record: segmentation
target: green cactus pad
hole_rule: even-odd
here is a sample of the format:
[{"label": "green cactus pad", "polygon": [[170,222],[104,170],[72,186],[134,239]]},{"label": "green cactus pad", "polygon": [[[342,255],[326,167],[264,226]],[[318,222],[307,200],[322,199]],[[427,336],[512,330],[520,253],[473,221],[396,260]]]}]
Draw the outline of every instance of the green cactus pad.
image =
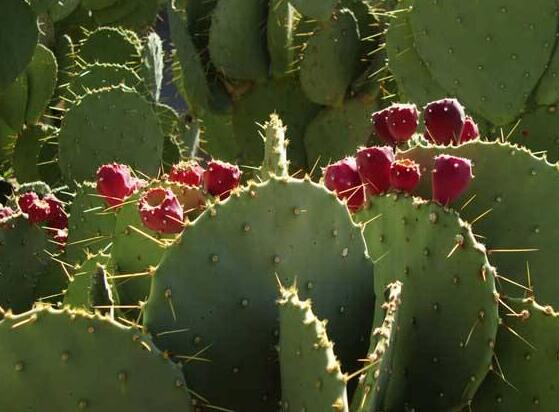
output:
[{"label": "green cactus pad", "polygon": [[559,114],[555,105],[552,106],[538,107],[533,111],[525,113],[521,116],[518,122],[510,125],[511,130],[514,129],[508,140],[512,143],[523,145],[533,152],[538,153],[545,152],[547,159],[551,162],[555,162],[559,161]]},{"label": "green cactus pad", "polygon": [[355,74],[356,68],[359,63],[360,53],[360,36],[356,19],[352,12],[347,9],[342,9],[331,20],[315,31],[308,41],[304,51],[300,69],[300,77],[301,85],[308,98],[315,103],[332,106],[339,106],[343,101],[347,90]]},{"label": "green cactus pad", "polygon": [[23,73],[5,89],[0,91],[0,119],[4,121],[12,130],[19,131],[24,124],[25,118],[28,94],[28,82],[26,74]]},{"label": "green cactus pad", "polygon": [[307,156],[307,163],[311,168],[316,163],[320,166],[324,166],[341,158],[354,153],[359,146],[365,146],[369,140],[371,133],[371,116],[378,108],[377,103],[364,97],[348,100],[340,107],[323,109],[307,126],[305,134],[305,144]]},{"label": "green cactus pad", "polygon": [[312,312],[310,301],[300,301],[296,289],[284,289],[280,290],[279,311],[280,334],[279,343],[279,357],[281,373],[282,399],[283,410],[305,411],[310,412],[341,411],[348,411],[348,405],[346,387],[346,377],[342,374],[340,365],[336,358],[333,348],[334,344],[328,339],[325,322],[320,321]]},{"label": "green cactus pad", "polygon": [[296,11],[288,0],[270,0],[267,25],[267,44],[270,57],[270,70],[273,77],[284,77],[295,69],[297,54],[294,45],[294,36],[299,17]]},{"label": "green cactus pad", "polygon": [[135,33],[130,31],[115,27],[101,27],[88,35],[79,48],[79,57],[88,64],[99,63],[109,63],[135,66],[141,59],[141,45],[140,41]]},{"label": "green cactus pad", "polygon": [[[24,410],[31,411],[79,410],[104,411],[193,411],[191,400],[179,367],[167,360],[146,335],[134,328],[126,327],[108,318],[89,314],[83,311],[57,310],[42,307],[17,316],[6,314],[0,324],[0,338],[3,343],[0,352],[0,372],[4,378],[0,384],[0,409],[8,411]],[[45,379],[46,376],[56,376],[56,379]]]},{"label": "green cactus pad", "polygon": [[201,145],[204,151],[213,157],[226,161],[236,162],[239,157],[241,149],[236,139],[233,128],[233,119],[231,115],[225,114],[224,115],[207,112],[199,117],[201,133]]},{"label": "green cactus pad", "polygon": [[72,76],[76,70],[75,51],[75,47],[70,36],[66,35],[58,37],[54,48],[56,59],[58,64],[57,85],[57,89],[68,87],[67,86]]},{"label": "green cactus pad", "polygon": [[[251,185],[233,194],[229,199],[208,209],[193,223],[186,227],[181,237],[165,254],[154,275],[149,299],[145,307],[144,318],[146,327],[157,336],[160,347],[182,355],[192,355],[204,349],[204,357],[211,359],[211,363],[189,362],[184,371],[193,389],[214,405],[242,411],[275,410],[280,395],[277,390],[280,373],[274,346],[277,342],[277,276],[283,284],[293,284],[296,278],[303,299],[312,298],[317,315],[328,320],[330,336],[336,343],[338,355],[347,369],[357,368],[356,361],[366,350],[372,312],[373,298],[371,291],[373,286],[372,268],[365,254],[365,246],[359,229],[352,224],[347,210],[333,194],[309,180],[272,179],[264,183]],[[160,333],[178,330],[182,333]]]},{"label": "green cactus pad", "polygon": [[[559,288],[555,274],[556,259],[559,254],[559,233],[554,228],[559,219],[559,209],[552,207],[539,208],[539,205],[553,205],[559,202],[559,191],[554,189],[559,183],[559,169],[534,156],[525,149],[495,142],[472,142],[458,147],[419,147],[400,154],[400,158],[411,158],[422,166],[424,178],[418,189],[418,193],[425,197],[431,197],[430,176],[434,156],[443,153],[470,159],[474,162],[473,171],[475,176],[468,189],[455,205],[459,207],[475,196],[460,212],[462,217],[468,221],[474,221],[473,231],[477,234],[484,236],[483,241],[487,245],[489,260],[499,269],[499,274],[527,287],[532,287],[539,302],[559,307]],[[500,281],[501,290],[513,297],[522,296],[525,290],[508,282]]]},{"label": "green cactus pad", "polygon": [[192,111],[197,114],[202,114],[207,111],[217,107],[213,93],[206,77],[206,69],[191,37],[187,23],[187,16],[181,11],[174,8],[170,5],[168,9],[169,22],[171,35],[176,48],[176,54],[181,68],[179,81],[185,94],[186,99],[191,107]]},{"label": "green cactus pad", "polygon": [[57,72],[58,68],[55,56],[50,50],[39,43],[31,61],[26,69],[26,73],[28,82],[28,95],[25,119],[27,123],[33,123],[37,121],[46,109],[55,89],[57,81]]},{"label": "green cactus pad", "polygon": [[100,165],[113,162],[124,163],[148,175],[156,175],[160,165],[164,140],[157,116],[149,103],[135,91],[121,87],[105,89],[87,94],[65,113],[59,137],[59,164],[65,179],[68,183],[91,179]]},{"label": "green cactus pad", "polygon": [[531,299],[512,299],[504,298],[507,307],[502,307],[502,324],[499,329],[492,371],[485,380],[475,397],[471,409],[475,411],[516,412],[532,410],[554,411],[559,401],[555,385],[559,377],[557,366],[557,349],[559,345],[559,314],[549,306],[545,307],[540,306]]},{"label": "green cactus pad", "polygon": [[136,304],[140,301],[145,301],[150,291],[151,276],[148,272],[152,271],[153,267],[157,266],[165,250],[164,239],[171,239],[172,235],[164,235],[146,228],[141,221],[138,209],[138,201],[141,194],[136,194],[128,199],[118,211],[113,236],[113,244],[111,250],[111,254],[116,275],[145,273],[145,275],[139,275],[135,277],[123,277],[115,282],[122,304]]},{"label": "green cactus pad", "polygon": [[559,80],[558,76],[559,66],[559,48],[556,46],[550,61],[549,62],[536,90],[534,98],[537,104],[542,105],[549,105],[557,103],[559,100]]},{"label": "green cactus pad", "polygon": [[133,12],[118,20],[118,24],[132,29],[141,30],[153,24],[156,18],[157,13],[159,9],[159,4],[158,0],[133,0],[137,5]]},{"label": "green cactus pad", "polygon": [[114,86],[123,85],[136,90],[147,97],[149,94],[142,80],[132,68],[119,64],[97,63],[85,65],[70,81],[68,85],[69,90],[72,97],[82,96],[94,90]]},{"label": "green cactus pad", "polygon": [[148,35],[144,49],[141,69],[142,77],[152,96],[155,101],[159,101],[163,79],[164,57],[163,45],[160,37],[154,32]]},{"label": "green cactus pad", "polygon": [[138,8],[139,4],[139,0],[117,0],[112,6],[102,9],[96,11],[92,13],[92,17],[98,25],[107,25],[105,26],[114,25],[120,25],[120,21],[125,18],[132,13]]},{"label": "green cactus pad", "polygon": [[337,0],[289,0],[301,13],[307,17],[314,19],[323,21],[328,20],[331,16],[336,6]]},{"label": "green cactus pad", "polygon": [[537,0],[527,8],[524,0],[511,0],[504,3],[500,0],[492,0],[482,1],[447,0],[443,1],[417,1],[409,15],[417,49],[435,79],[450,93],[455,95],[468,107],[497,125],[504,125],[514,120],[524,108],[525,103],[544,71],[553,50],[557,25],[556,2],[547,0]]},{"label": "green cactus pad", "polygon": [[306,164],[304,141],[305,128],[318,112],[321,107],[308,100],[297,81],[290,79],[286,79],[279,81],[272,81],[256,86],[235,104],[233,116],[233,124],[235,136],[243,150],[242,156],[244,164],[259,165],[263,157],[264,147],[262,139],[259,134],[259,128],[257,124],[266,121],[271,113],[277,113],[287,127],[287,137],[289,141],[288,156],[294,169],[305,168]]},{"label": "green cactus pad", "polygon": [[[399,411],[409,409],[436,411],[458,410],[468,404],[487,373],[497,332],[498,314],[495,292],[494,270],[489,264],[482,245],[477,242],[469,228],[456,213],[420,199],[391,194],[386,196],[372,198],[367,208],[356,215],[356,219],[366,225],[363,234],[375,265],[375,292],[377,297],[383,296],[387,284],[397,281],[405,283],[399,317],[400,323],[399,335],[395,345],[392,375],[385,389],[383,406],[378,410]],[[381,300],[377,300],[374,326],[382,325]]]},{"label": "green cactus pad", "polygon": [[82,309],[94,312],[93,303],[91,297],[92,280],[98,270],[107,266],[107,265],[111,256],[100,253],[96,255],[91,255],[81,264],[77,266],[74,273],[72,273],[72,279],[69,283],[64,295],[63,305],[64,304],[76,309]]},{"label": "green cactus pad", "polygon": [[0,91],[6,88],[20,75],[31,60],[38,41],[38,35],[37,18],[30,5],[26,2],[22,0],[4,0],[0,20],[0,52],[4,57],[0,63]]},{"label": "green cactus pad", "polygon": [[109,7],[114,5],[117,1],[118,0],[82,0],[82,6],[86,9],[94,11]]},{"label": "green cactus pad", "polygon": [[69,227],[68,240],[65,259],[72,265],[82,262],[86,257],[86,251],[95,254],[109,245],[112,240],[112,236],[116,222],[116,218],[113,210],[107,210],[108,207],[103,198],[98,195],[96,188],[96,184],[92,182],[84,182],[77,186],[76,194],[70,206],[69,213]]},{"label": "green cactus pad", "polygon": [[47,252],[53,249],[53,245],[49,243],[46,233],[39,226],[31,224],[22,215],[10,219],[6,222],[0,224],[0,256],[9,256],[9,258],[0,259],[0,307],[19,313],[30,309],[35,299],[35,288],[39,278],[45,272],[49,259]]},{"label": "green cactus pad", "polygon": [[41,180],[41,172],[38,165],[43,145],[48,144],[48,141],[54,139],[54,134],[57,129],[47,125],[38,124],[29,126],[21,132],[16,142],[12,159],[12,165],[15,175],[19,182],[29,182]]},{"label": "green cactus pad", "polygon": [[419,55],[415,47],[413,34],[409,20],[409,9],[413,3],[413,0],[402,0],[399,4],[400,10],[392,20],[386,33],[386,49],[388,60],[388,66],[398,85],[398,92],[404,97],[421,106],[423,106],[432,101],[447,97],[447,92],[434,80],[432,75]]},{"label": "green cactus pad", "polygon": [[80,4],[80,0],[58,0],[52,4],[49,8],[48,13],[53,22],[56,23],[66,18],[76,10]]},{"label": "green cactus pad", "polygon": [[357,390],[352,399],[351,408],[352,412],[381,411],[385,402],[386,390],[388,386],[393,372],[395,352],[394,348],[399,328],[399,308],[401,304],[402,282],[395,282],[387,286],[385,293],[385,298],[382,308],[384,314],[381,326],[374,329],[371,335],[371,345],[360,376]]},{"label": "green cactus pad", "polygon": [[289,176],[288,170],[289,164],[286,154],[286,149],[288,145],[285,135],[286,128],[283,124],[281,120],[276,114],[272,114],[269,120],[263,125],[262,132],[265,146],[264,159],[260,168],[259,173],[262,179],[265,180],[274,175],[278,177],[285,177]]},{"label": "green cactus pad", "polygon": [[268,76],[269,66],[269,60],[266,48],[266,35],[260,28],[267,20],[267,0],[220,0],[213,11],[209,37],[209,50],[212,61],[218,72],[222,73],[231,78],[246,80],[259,80],[264,79]]}]

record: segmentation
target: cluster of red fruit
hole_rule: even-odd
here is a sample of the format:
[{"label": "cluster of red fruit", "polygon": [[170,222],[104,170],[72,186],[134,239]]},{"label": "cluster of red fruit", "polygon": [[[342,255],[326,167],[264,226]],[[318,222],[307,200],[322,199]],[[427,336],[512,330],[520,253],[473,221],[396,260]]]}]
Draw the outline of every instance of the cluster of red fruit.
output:
[{"label": "cluster of red fruit", "polygon": [[[409,140],[417,131],[419,113],[415,105],[407,104],[396,104],[372,115],[372,121],[376,134],[391,146],[360,148],[354,157],[348,157],[326,167],[323,172],[326,187],[335,192],[341,200],[345,200],[349,209],[354,213],[364,205],[367,195],[378,195],[386,192],[390,189],[410,193],[415,189],[421,178],[420,166],[411,159],[396,160],[393,147]],[[456,99],[444,99],[428,104],[425,108],[425,138],[435,143],[444,145],[459,144],[477,138],[479,134],[477,126],[471,118],[465,116],[463,108]],[[435,156],[432,174],[432,199],[444,205],[451,203],[465,191],[473,176],[471,162],[467,159],[445,155]]]},{"label": "cluster of red fruit", "polygon": [[[425,128],[424,137],[433,143],[442,145],[461,144],[479,137],[478,126],[470,116],[466,116],[463,106],[455,99],[448,98],[428,103],[424,109],[424,122]],[[372,115],[372,121],[376,135],[387,144],[396,146],[409,140],[417,131],[419,120],[419,113],[416,106],[412,104],[394,104],[389,107]]]},{"label": "cluster of red fruit", "polygon": [[[335,192],[340,200],[346,201],[348,208],[353,212],[358,211],[365,203],[367,195],[379,195],[386,192],[391,188],[403,192],[411,193],[420,181],[421,173],[419,165],[411,159],[395,160],[392,146],[360,148],[355,157],[347,157],[326,167],[324,171],[324,179],[326,187]],[[432,173],[432,189],[433,199],[443,205],[448,205],[461,195],[466,189],[473,176],[471,162],[467,159],[443,154],[435,157]]]},{"label": "cluster of red fruit", "polygon": [[[204,169],[197,161],[182,162],[173,166],[169,174],[165,179],[169,182],[177,183],[192,188],[202,189],[207,193],[222,200],[226,199],[234,188],[238,187],[242,173],[237,166],[224,162],[213,160],[207,163],[207,169]],[[179,233],[183,228],[186,213],[178,198],[169,187],[157,186],[146,190],[138,202],[139,214],[144,225],[149,229],[163,233]],[[97,191],[105,200],[110,207],[119,207],[133,194],[139,189],[147,185],[145,181],[134,177],[127,165],[114,163],[101,166],[97,172]]]},{"label": "cluster of red fruit", "polygon": [[[48,194],[42,197],[33,191],[29,191],[19,196],[17,202],[20,210],[27,218],[30,223],[37,224],[41,224],[54,241],[62,247],[65,245],[68,235],[68,217],[64,209],[63,203],[52,194]],[[17,213],[11,207],[2,207],[0,210],[0,223]]]}]

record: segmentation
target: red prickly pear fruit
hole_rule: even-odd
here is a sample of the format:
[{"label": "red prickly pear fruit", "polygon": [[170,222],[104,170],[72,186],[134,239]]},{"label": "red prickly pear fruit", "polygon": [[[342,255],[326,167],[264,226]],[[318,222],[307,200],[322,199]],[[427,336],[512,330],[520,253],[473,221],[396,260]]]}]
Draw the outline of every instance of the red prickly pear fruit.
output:
[{"label": "red prickly pear fruit", "polygon": [[441,100],[435,101],[428,104],[424,109],[424,116],[426,131],[425,136],[430,140],[437,144],[448,145],[452,143],[458,143],[465,123],[465,114],[464,109],[458,100],[446,98]]},{"label": "red prickly pear fruit", "polygon": [[0,222],[4,221],[15,213],[10,207],[0,207]]},{"label": "red prickly pear fruit", "polygon": [[218,196],[222,200],[228,198],[232,190],[238,186],[241,178],[241,170],[235,165],[217,160],[213,160],[208,163],[208,166],[203,175],[203,179],[204,189],[213,196]]},{"label": "red prickly pear fruit", "polygon": [[150,189],[142,196],[138,203],[139,213],[143,224],[148,228],[155,231],[163,233],[178,233],[182,231],[184,226],[183,221],[183,209],[174,193],[169,189],[160,187]]},{"label": "red prickly pear fruit", "polygon": [[356,155],[357,169],[362,182],[365,186],[367,193],[371,195],[377,195],[386,192],[390,187],[390,167],[394,160],[394,152],[392,147],[386,146],[381,147],[375,147],[361,148]]},{"label": "red prickly pear fruit", "polygon": [[126,165],[116,163],[101,165],[97,171],[97,192],[102,196],[103,196],[107,204],[112,207],[121,205],[127,197],[129,197],[136,189],[138,184],[137,180],[131,174],[129,167]]},{"label": "red prickly pear fruit", "polygon": [[390,107],[379,111],[372,114],[371,119],[375,133],[381,140],[387,144],[395,145],[395,139],[389,129],[388,124],[388,118],[390,111]]},{"label": "red prickly pear fruit", "polygon": [[473,177],[471,161],[468,159],[446,155],[443,154],[436,157],[432,174],[432,185],[433,199],[443,205],[447,205],[457,199],[467,188],[470,182]]},{"label": "red prickly pear fruit", "polygon": [[204,172],[204,168],[195,161],[189,161],[187,162],[181,162],[175,165],[173,165],[169,174],[168,180],[174,182],[189,186],[199,186],[201,185]]},{"label": "red prickly pear fruit", "polygon": [[390,172],[390,183],[394,189],[410,193],[415,189],[420,180],[421,174],[419,165],[412,160],[406,159],[401,160],[397,160],[391,165]]},{"label": "red prickly pear fruit", "polygon": [[461,133],[460,138],[460,143],[464,143],[475,139],[479,137],[479,130],[477,125],[473,119],[469,116],[466,116],[464,126]]},{"label": "red prickly pear fruit", "polygon": [[393,104],[389,109],[387,120],[388,129],[394,141],[391,143],[395,145],[406,142],[410,139],[417,130],[419,114],[417,108],[414,104]]},{"label": "red prickly pear fruit", "polygon": [[363,186],[357,170],[356,158],[348,157],[328,166],[324,170],[324,177],[325,185],[329,190],[334,191],[340,200],[346,200],[348,209],[353,212],[360,209],[365,202],[365,194]]},{"label": "red prickly pear fruit", "polygon": [[49,217],[51,212],[49,204],[46,200],[40,199],[38,195],[34,192],[27,192],[19,197],[18,202],[19,207],[23,213],[27,214],[28,220],[32,223],[41,223],[46,221]]},{"label": "red prickly pear fruit", "polygon": [[43,198],[49,205],[50,209],[50,213],[47,222],[47,226],[52,229],[60,230],[68,228],[68,217],[64,209],[62,202],[53,195],[48,195]]}]

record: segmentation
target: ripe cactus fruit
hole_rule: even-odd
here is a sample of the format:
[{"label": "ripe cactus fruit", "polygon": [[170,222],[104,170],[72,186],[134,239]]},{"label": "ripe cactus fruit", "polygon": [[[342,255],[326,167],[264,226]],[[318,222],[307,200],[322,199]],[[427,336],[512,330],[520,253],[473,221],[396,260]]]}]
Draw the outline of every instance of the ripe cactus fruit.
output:
[{"label": "ripe cactus fruit", "polygon": [[432,173],[432,185],[433,199],[443,205],[447,205],[455,200],[465,191],[473,176],[471,161],[468,159],[443,154],[436,157],[434,167]]},{"label": "ripe cactus fruit", "polygon": [[189,186],[200,186],[202,182],[203,175],[205,170],[197,161],[192,160],[187,162],[181,162],[177,164],[172,166],[169,176],[168,180],[174,182]]},{"label": "ripe cactus fruit", "polygon": [[112,207],[121,205],[123,201],[133,193],[137,186],[137,181],[131,174],[129,167],[123,164],[113,163],[102,165],[97,171],[97,190],[100,195],[103,196],[107,204]]},{"label": "ripe cactus fruit", "polygon": [[10,207],[0,207],[0,222],[4,221],[15,213]]},{"label": "ripe cactus fruit", "polygon": [[359,174],[368,194],[375,195],[385,192],[390,188],[390,169],[391,165],[394,161],[394,152],[392,147],[387,146],[379,147],[375,147],[361,148],[356,154],[357,167]]},{"label": "ripe cactus fruit", "polygon": [[27,192],[20,196],[18,200],[18,204],[22,212],[27,214],[28,218],[31,223],[38,223],[45,222],[49,217],[51,212],[49,204],[46,200],[40,199],[36,192]]},{"label": "ripe cactus fruit", "polygon": [[347,200],[347,207],[353,212],[359,210],[365,202],[365,192],[357,168],[357,164],[354,157],[347,157],[325,168],[324,173],[325,186],[330,190],[335,192],[340,200]]},{"label": "ripe cactus fruit", "polygon": [[426,129],[425,136],[437,144],[448,145],[459,141],[465,122],[465,116],[464,109],[458,100],[446,98],[429,103],[424,110],[424,117]]},{"label": "ripe cactus fruit", "polygon": [[149,189],[142,197],[138,203],[139,211],[143,224],[150,229],[163,233],[177,233],[183,230],[183,209],[174,193],[169,189],[159,187],[157,188]]},{"label": "ripe cactus fruit", "polygon": [[468,141],[473,140],[479,137],[479,131],[478,126],[475,122],[470,116],[466,116],[464,126],[461,133],[460,138],[460,143],[464,143]]},{"label": "ripe cactus fruit", "polygon": [[393,146],[394,142],[394,138],[391,133],[388,126],[388,117],[390,112],[390,108],[387,108],[380,111],[373,113],[371,118],[374,130],[376,135],[384,142]]},{"label": "ripe cactus fruit", "polygon": [[223,200],[229,197],[231,191],[239,185],[240,179],[242,174],[238,166],[217,160],[213,160],[208,163],[208,167],[203,176],[204,189],[213,196],[219,196],[220,199]]},{"label": "ripe cactus fruit", "polygon": [[49,205],[50,211],[47,221],[47,226],[52,229],[61,230],[68,228],[68,217],[60,200],[50,193],[49,195],[45,196],[44,199]]},{"label": "ripe cactus fruit", "polygon": [[393,188],[401,191],[411,193],[415,188],[419,182],[421,175],[420,168],[418,164],[412,160],[408,159],[404,159],[400,160],[396,160],[390,167],[390,183]]},{"label": "ripe cactus fruit", "polygon": [[414,104],[393,104],[388,110],[388,114],[386,119],[388,130],[393,139],[393,144],[397,144],[402,143],[410,139],[417,130],[419,114],[417,108]]}]

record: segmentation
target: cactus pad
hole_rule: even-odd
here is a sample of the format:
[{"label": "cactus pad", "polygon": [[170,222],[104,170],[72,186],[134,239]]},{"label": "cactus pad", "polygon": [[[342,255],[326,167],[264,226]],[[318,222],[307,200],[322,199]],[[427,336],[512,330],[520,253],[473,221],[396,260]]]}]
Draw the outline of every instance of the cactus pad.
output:
[{"label": "cactus pad", "polygon": [[[179,368],[164,358],[148,337],[135,329],[126,327],[109,319],[80,311],[58,310],[47,308],[38,308],[17,317],[7,313],[0,323],[0,338],[3,343],[0,352],[1,373],[4,378],[0,384],[0,409],[5,410],[46,410],[139,411],[192,411],[192,403]],[[56,379],[44,379],[53,373]]]},{"label": "cactus pad", "polygon": [[399,308],[401,304],[402,282],[395,282],[387,286],[385,293],[385,300],[382,306],[384,317],[381,326],[374,329],[371,335],[371,345],[359,381],[359,386],[353,397],[351,407],[351,412],[379,411],[384,410],[385,394],[393,372],[393,362],[395,355],[394,345],[395,346],[399,328]]},{"label": "cactus pad", "polygon": [[5,89],[20,75],[31,60],[38,40],[38,30],[36,16],[31,7],[27,2],[20,0],[4,0],[2,8],[2,13],[0,19],[0,51],[3,56],[10,56],[2,59],[0,63],[0,90]]},{"label": "cactus pad", "polygon": [[488,375],[475,397],[471,410],[505,412],[536,410],[553,411],[559,401],[555,383],[559,378],[557,367],[557,349],[559,345],[559,314],[549,306],[545,307],[540,306],[531,299],[504,299],[508,308],[502,307],[502,324],[499,329],[492,373]]},{"label": "cactus pad", "polygon": [[124,65],[128,64],[133,66],[139,62],[141,58],[141,45],[140,41],[135,33],[124,29],[113,27],[102,27],[90,33],[80,46],[79,51],[79,55],[82,60],[90,64],[97,63],[107,63],[120,64]]},{"label": "cactus pad", "polygon": [[409,7],[413,1],[411,0],[400,1],[401,11],[392,19],[386,34],[386,51],[388,59],[388,66],[398,85],[398,90],[403,99],[409,99],[418,105],[422,106],[432,101],[446,97],[447,93],[435,80],[416,50],[412,31],[409,20]]},{"label": "cactus pad", "polygon": [[[495,297],[494,269],[489,265],[483,247],[475,239],[467,224],[461,221],[458,215],[439,206],[416,198],[391,195],[372,198],[368,208],[356,215],[357,220],[365,223],[364,236],[375,265],[375,292],[378,297],[382,296],[388,284],[398,280],[404,283],[399,319],[400,326],[394,352],[392,376],[385,390],[382,410],[399,411],[406,408],[420,410],[456,410],[468,404],[488,371],[498,323],[498,312]],[[382,326],[381,300],[377,300],[375,315],[375,326]]]},{"label": "cactus pad", "polygon": [[269,64],[266,46],[266,37],[259,28],[267,19],[267,0],[220,0],[212,13],[212,19],[209,38],[209,51],[213,62],[218,72],[230,77],[238,79],[255,80],[264,79],[268,76]]},{"label": "cactus pad", "polygon": [[442,1],[416,1],[409,16],[418,52],[437,81],[450,93],[455,95],[472,110],[479,113],[495,124],[502,125],[513,121],[523,109],[526,101],[542,75],[553,50],[557,25],[557,5],[555,1],[537,0],[527,8],[524,0],[511,0],[504,3],[500,0],[477,0],[471,1],[446,0]]},{"label": "cactus pad", "polygon": [[[533,289],[537,300],[543,304],[559,305],[559,290],[555,274],[556,259],[559,254],[559,233],[554,228],[559,219],[559,209],[552,207],[539,208],[539,205],[553,205],[559,202],[559,191],[554,189],[559,183],[559,171],[556,167],[534,156],[528,150],[508,144],[493,142],[471,142],[458,147],[419,147],[403,153],[399,157],[412,159],[421,165],[423,176],[429,176],[433,165],[433,156],[444,153],[473,160],[473,172],[475,176],[465,194],[461,198],[464,204],[472,197],[476,196],[461,212],[462,217],[469,221],[475,221],[473,228],[475,233],[487,237],[483,240],[488,250],[489,259],[498,269],[500,274],[520,284]],[[500,282],[502,291],[514,297],[522,296],[526,290],[504,281]],[[428,178],[423,180],[417,190],[422,196],[431,197],[431,190]]]},{"label": "cactus pad", "polygon": [[279,304],[280,334],[279,349],[282,389],[282,402],[283,410],[289,410],[313,412],[338,411],[348,411],[348,405],[346,389],[346,377],[342,374],[340,365],[336,358],[333,348],[334,344],[328,339],[325,322],[320,321],[313,313],[311,307],[311,302],[299,300],[296,289],[282,289]]},{"label": "cactus pad", "polygon": [[[59,162],[63,175],[67,182],[91,179],[100,165],[113,162],[124,163],[149,175],[155,175],[159,167],[163,148],[163,137],[158,118],[150,104],[135,91],[120,87],[111,89],[105,89],[87,94],[65,113],[59,137]],[[133,151],[128,149],[134,147]]]},{"label": "cactus pad", "polygon": [[289,0],[301,13],[307,17],[312,18],[318,20],[328,20],[335,8],[337,0]]},{"label": "cactus pad", "polygon": [[39,44],[36,49],[31,61],[26,69],[26,73],[28,82],[28,95],[26,111],[26,123],[33,123],[37,121],[46,109],[55,89],[57,81],[57,72],[58,68],[55,56],[50,50],[43,45]]},{"label": "cactus pad", "polygon": [[300,76],[301,86],[310,100],[319,104],[334,106],[339,106],[345,97],[347,89],[352,80],[359,62],[360,52],[360,36],[356,19],[352,12],[347,9],[342,9],[330,21],[315,31],[308,41],[304,51],[300,69]]},{"label": "cactus pad", "polygon": [[88,182],[84,182],[77,186],[76,194],[71,204],[69,212],[69,226],[68,243],[66,247],[66,260],[73,264],[79,263],[84,260],[86,256],[85,252],[86,250],[94,254],[103,249],[111,243],[116,220],[114,211],[110,210],[106,210],[107,206],[103,198],[98,195],[95,183]]},{"label": "cactus pad", "polygon": [[312,298],[317,315],[328,320],[330,337],[336,342],[338,355],[347,368],[355,368],[355,360],[366,351],[366,337],[369,333],[373,302],[372,289],[373,283],[372,270],[359,229],[352,224],[347,210],[332,193],[307,180],[272,179],[264,183],[250,186],[231,195],[229,199],[208,209],[183,231],[181,238],[166,252],[153,277],[151,292],[144,313],[145,326],[153,333],[187,329],[180,333],[159,334],[159,346],[179,354],[194,354],[205,348],[203,356],[212,359],[210,363],[191,362],[184,368],[193,390],[205,397],[214,405],[239,410],[273,410],[279,397],[276,384],[279,380],[279,368],[274,346],[277,342],[277,275],[283,284],[292,284],[297,279],[303,299]]},{"label": "cactus pad", "polygon": [[[319,166],[324,166],[341,158],[354,153],[357,147],[366,145],[370,137],[371,131],[370,115],[377,109],[377,104],[362,97],[347,100],[341,107],[325,108],[308,124],[305,134],[305,144],[307,156],[307,162],[310,168],[317,162]],[[344,139],[340,137],[345,135]]]},{"label": "cactus pad", "polygon": [[35,299],[35,290],[39,277],[44,274],[49,261],[49,257],[46,251],[54,248],[49,244],[46,234],[39,226],[31,224],[23,216],[15,216],[0,226],[0,256],[9,256],[9,259],[0,259],[0,307],[13,310],[16,314],[30,309]]},{"label": "cactus pad", "polygon": [[[233,116],[233,124],[235,136],[243,150],[243,162],[257,166],[263,157],[264,147],[262,139],[259,134],[259,128],[257,124],[266,121],[271,113],[277,113],[287,127],[286,135],[289,140],[288,156],[295,170],[305,167],[306,163],[304,148],[304,135],[306,126],[314,117],[321,107],[308,100],[296,81],[289,79],[278,81],[272,81],[256,86],[239,100],[235,106]],[[297,110],[293,110],[296,106]]]},{"label": "cactus pad", "polygon": [[559,114],[555,105],[549,106],[539,106],[533,111],[528,112],[521,115],[518,124],[511,125],[511,130],[514,126],[514,130],[508,140],[512,143],[520,144],[526,147],[534,153],[539,153],[544,152],[547,159],[551,162],[555,162],[559,161]]},{"label": "cactus pad", "polygon": [[41,180],[41,172],[38,165],[40,159],[41,151],[44,145],[48,144],[49,140],[53,139],[53,135],[56,131],[55,127],[39,124],[29,126],[20,133],[15,146],[12,161],[12,165],[15,175],[20,182],[29,182]]},{"label": "cactus pad", "polygon": [[126,66],[118,64],[98,63],[85,65],[86,66],[70,80],[68,87],[71,91],[70,96],[82,96],[94,90],[114,86],[123,85],[135,89],[143,95],[148,95],[148,92],[140,77],[136,73],[135,71]]}]

